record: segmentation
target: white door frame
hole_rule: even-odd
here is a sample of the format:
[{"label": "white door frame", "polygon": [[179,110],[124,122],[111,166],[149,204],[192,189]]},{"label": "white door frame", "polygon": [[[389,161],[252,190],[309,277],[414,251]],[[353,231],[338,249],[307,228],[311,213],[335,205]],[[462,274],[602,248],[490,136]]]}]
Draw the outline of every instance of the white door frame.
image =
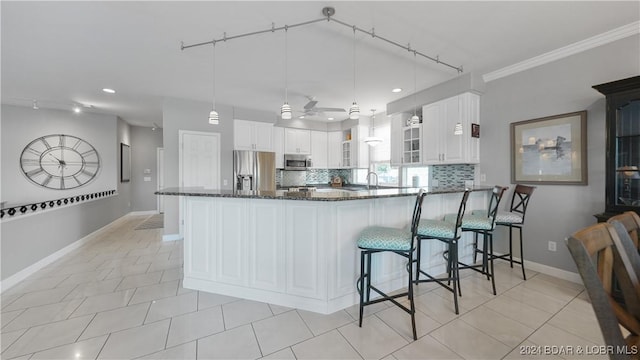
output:
[{"label": "white door frame", "polygon": [[[217,132],[206,132],[200,131],[182,130],[178,130],[179,136],[178,148],[179,152],[179,176],[178,187],[183,187],[183,163],[182,159],[183,155],[183,137],[185,134],[194,135],[210,136],[217,137],[218,143],[217,155],[218,157],[216,162],[218,177],[217,183],[220,184],[220,155],[221,147],[220,149],[221,134]],[[181,195],[179,202],[179,232],[181,237],[184,238],[184,200]]]},{"label": "white door frame", "polygon": [[[161,184],[164,184],[163,178],[164,174],[164,147],[157,147],[156,151],[157,163],[156,171],[157,173],[157,191],[161,190]],[[163,199],[162,195],[157,195],[157,212],[159,213],[164,210]]]}]

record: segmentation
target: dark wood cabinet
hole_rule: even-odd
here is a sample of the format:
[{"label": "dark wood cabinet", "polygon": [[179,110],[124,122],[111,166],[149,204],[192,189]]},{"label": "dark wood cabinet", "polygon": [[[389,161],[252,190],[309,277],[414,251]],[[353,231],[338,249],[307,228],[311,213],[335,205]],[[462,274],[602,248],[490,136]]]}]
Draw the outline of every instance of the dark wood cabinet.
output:
[{"label": "dark wood cabinet", "polygon": [[606,218],[608,214],[615,214],[631,210],[640,214],[640,76],[630,78],[593,86],[592,87],[606,96],[606,203],[605,214],[600,214],[596,216]]}]

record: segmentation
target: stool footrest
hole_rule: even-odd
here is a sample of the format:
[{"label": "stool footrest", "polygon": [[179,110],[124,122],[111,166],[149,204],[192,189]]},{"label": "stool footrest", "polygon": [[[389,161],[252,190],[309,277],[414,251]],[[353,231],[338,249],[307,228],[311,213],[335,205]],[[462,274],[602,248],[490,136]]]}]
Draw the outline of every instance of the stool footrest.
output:
[{"label": "stool footrest", "polygon": [[370,289],[373,290],[382,297],[364,302],[363,301],[363,306],[371,305],[377,303],[386,301],[390,301],[411,315],[411,310],[406,307],[395,300],[397,298],[404,297],[408,296],[408,292],[392,295],[388,295],[380,290],[373,286],[370,286]]},{"label": "stool footrest", "polygon": [[453,286],[445,284],[444,281],[456,281],[456,279],[448,277],[441,278],[437,278],[429,274],[422,270],[419,270],[420,273],[428,277],[429,277],[429,279],[419,280],[414,280],[414,284],[425,283],[434,282],[438,284],[451,292],[454,292]]}]

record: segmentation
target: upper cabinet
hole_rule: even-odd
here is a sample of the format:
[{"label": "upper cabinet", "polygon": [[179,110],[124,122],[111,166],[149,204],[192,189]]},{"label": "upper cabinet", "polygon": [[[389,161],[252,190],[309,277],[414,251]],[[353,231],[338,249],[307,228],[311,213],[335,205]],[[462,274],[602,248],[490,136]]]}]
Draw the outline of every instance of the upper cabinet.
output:
[{"label": "upper cabinet", "polygon": [[312,168],[328,168],[328,136],[327,132],[321,131],[310,131],[311,143],[311,158]]},{"label": "upper cabinet", "polygon": [[327,168],[333,169],[342,167],[342,151],[343,131],[332,131],[327,133]]},{"label": "upper cabinet", "polygon": [[273,151],[273,124],[267,123],[242,120],[234,120],[234,150],[241,150],[268,151]]},{"label": "upper cabinet", "polygon": [[421,140],[421,124],[418,124],[410,126],[404,127],[402,131],[402,164],[421,164],[421,147],[422,149]]},{"label": "upper cabinet", "polygon": [[[479,96],[471,93],[466,93],[430,104],[423,107],[422,142],[422,157],[421,162],[426,165],[472,163],[479,163],[479,137],[474,137],[472,133],[472,124],[479,124]],[[455,132],[456,128],[461,129],[461,134]]]},{"label": "upper cabinet", "polygon": [[284,135],[284,148],[285,154],[311,154],[311,132],[308,130],[295,129],[289,128],[285,128]]},{"label": "upper cabinet", "polygon": [[277,169],[280,169],[284,168],[284,128],[280,127],[273,127],[273,138],[275,157],[276,157],[275,164]]},{"label": "upper cabinet", "polygon": [[344,140],[342,143],[342,167],[347,168],[369,168],[369,146],[363,141],[365,137],[367,137],[369,129],[368,126],[358,125],[344,132]]},{"label": "upper cabinet", "polygon": [[406,118],[407,114],[402,113],[392,115],[390,122],[390,162],[392,166],[397,166],[402,165],[403,155],[402,147],[403,145],[403,128],[406,122]]}]

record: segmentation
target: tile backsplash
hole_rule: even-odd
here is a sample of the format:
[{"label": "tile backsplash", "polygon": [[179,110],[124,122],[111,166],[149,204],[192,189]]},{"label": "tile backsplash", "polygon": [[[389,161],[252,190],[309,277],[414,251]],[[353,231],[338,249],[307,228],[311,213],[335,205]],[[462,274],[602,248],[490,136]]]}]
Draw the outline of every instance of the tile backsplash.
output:
[{"label": "tile backsplash", "polygon": [[465,181],[474,181],[475,177],[475,165],[471,164],[455,164],[451,165],[437,165],[431,166],[430,170],[431,180],[435,180],[438,182],[438,186],[465,186]]},{"label": "tile backsplash", "polygon": [[340,176],[350,184],[352,177],[352,169],[310,169],[306,171],[294,171],[278,170],[276,171],[276,185],[283,187],[287,187],[311,185],[321,184],[324,185],[329,185],[330,179],[336,176]]}]

